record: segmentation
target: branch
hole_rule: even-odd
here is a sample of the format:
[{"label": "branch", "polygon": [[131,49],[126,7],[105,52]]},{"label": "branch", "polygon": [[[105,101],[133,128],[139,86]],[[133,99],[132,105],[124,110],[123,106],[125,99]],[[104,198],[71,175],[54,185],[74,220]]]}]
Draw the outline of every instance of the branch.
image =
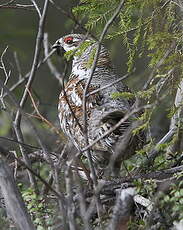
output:
[{"label": "branch", "polygon": [[137,174],[136,172],[132,173],[135,175],[126,177],[120,179],[120,183],[129,182],[130,182],[134,180],[141,179],[156,179],[161,180],[166,179],[172,177],[173,174],[178,173],[183,171],[183,165],[179,166],[168,169],[152,172],[145,174],[141,173]]},{"label": "branch", "polygon": [[105,89],[110,87],[115,84],[125,79],[134,73],[134,71],[131,72],[133,73],[129,73],[123,76],[116,80],[111,83],[97,89],[90,92],[86,95],[86,97],[90,97],[89,96],[97,93]]},{"label": "branch", "polygon": [[31,0],[31,1],[33,4],[38,14],[39,18],[41,18],[41,13],[39,8],[37,4],[34,0]]},{"label": "branch", "polygon": [[[8,47],[8,45],[3,52],[0,58],[0,62],[1,66],[0,64],[0,69],[2,69],[4,73],[5,76],[4,85],[7,85],[8,82],[11,74],[11,70],[7,71],[6,67],[4,63],[4,60],[3,59],[5,54],[6,54]],[[2,104],[3,108],[1,108],[5,110],[6,108],[5,102],[4,102],[3,98],[4,90],[2,86],[0,93],[0,100]]]},{"label": "branch", "polygon": [[130,187],[128,188],[122,188],[118,193],[118,195],[115,206],[114,205],[113,211],[112,218],[110,222],[109,230],[124,230],[128,229],[128,223],[132,214],[134,204],[133,197],[135,193],[135,189]]},{"label": "branch", "polygon": [[[56,3],[52,0],[50,0],[50,3],[65,16],[69,19],[73,21],[75,24],[76,25],[80,28],[86,33],[88,33],[88,31],[76,18],[72,13],[73,12],[64,10],[61,6],[56,5]],[[96,40],[98,39],[90,32],[90,34],[89,32],[90,36]]]},{"label": "branch", "polygon": [[140,170],[144,168],[144,166],[149,167],[153,164],[153,162],[157,156],[161,153],[159,146],[167,142],[169,142],[177,131],[177,127],[173,127],[173,128],[169,130],[167,134],[157,143],[153,149],[148,155],[148,157],[146,161],[142,163],[141,167],[142,166],[141,168],[140,166]]},{"label": "branch", "polygon": [[43,178],[33,170],[26,164],[21,160],[19,158],[15,157],[15,155],[10,152],[6,150],[1,147],[0,148],[0,155],[5,156],[5,157],[9,154],[21,165],[27,169],[39,179],[43,184],[49,188],[49,190],[53,192],[53,194],[55,194],[58,198],[62,198],[60,194],[55,191]]},{"label": "branch", "polygon": [[[25,120],[29,123],[29,125],[33,132],[44,153],[48,160],[50,161],[52,167],[52,161],[49,157],[48,152],[41,139],[36,129],[29,118],[28,119],[27,115],[20,106],[16,100],[14,96],[4,84],[3,86],[3,83],[0,78],[0,85],[7,93],[10,99],[22,115],[24,115]],[[30,169],[31,167],[31,163],[28,158],[27,153],[21,144],[20,143],[20,148],[23,154],[24,154],[23,156],[24,160],[29,167]],[[29,172],[29,175],[32,185],[37,186],[36,185],[36,184],[34,185],[34,178]],[[23,143],[23,139],[22,138],[18,136],[18,141],[21,143]],[[15,130],[17,131],[17,135],[22,135],[21,130]],[[30,170],[29,171],[30,173]],[[36,187],[35,188],[36,190]]]},{"label": "branch", "polygon": [[173,41],[170,47],[168,48],[170,49],[167,49],[164,55],[154,67],[148,79],[143,87],[143,90],[146,90],[151,83],[152,85],[152,82],[154,78],[154,74],[157,70],[158,69],[161,67],[166,59],[172,51],[176,44],[175,41]]},{"label": "branch", "polygon": [[28,10],[32,10],[30,9],[34,7],[34,5],[30,5],[18,4],[13,5],[11,4],[15,1],[13,0],[11,1],[10,1],[7,3],[0,5],[0,9],[19,9]]},{"label": "branch", "polygon": [[102,139],[109,135],[110,134],[118,128],[123,123],[130,117],[134,114],[139,112],[143,110],[144,109],[149,109],[155,105],[156,104],[150,104],[136,108],[132,109],[132,111],[131,111],[124,116],[117,124],[116,122],[116,125],[112,127],[102,135],[98,138],[96,139],[87,146],[80,151],[80,153],[82,153],[86,151],[86,150],[90,148]]},{"label": "branch", "polygon": [[31,93],[29,89],[27,89],[28,91],[28,93],[30,97],[32,104],[37,114],[37,118],[38,118],[44,122],[51,128],[52,128],[57,135],[61,135],[59,130],[48,120],[42,115],[41,114],[39,111],[37,106]]},{"label": "branch", "polygon": [[[2,158],[2,155],[0,158],[0,186],[3,197],[5,201],[6,208],[8,213],[11,217],[18,229],[22,230],[26,229],[27,230],[35,230],[35,229],[32,222],[30,217],[26,209],[25,205],[18,189],[12,173],[11,170],[7,164]],[[0,154],[2,154],[2,149],[0,149]]]},{"label": "branch", "polygon": [[[122,0],[115,11],[111,18],[109,19],[104,28],[101,34],[98,43],[97,41],[97,46],[95,55],[93,63],[91,68],[91,72],[86,84],[83,94],[83,132],[85,140],[85,143],[88,147],[89,143],[88,137],[87,122],[87,115],[86,106],[88,89],[90,84],[95,70],[99,55],[101,46],[101,43],[110,26],[118,15],[123,6],[124,2],[124,0]],[[97,184],[97,178],[93,163],[90,151],[90,148],[85,149],[86,153],[90,169],[94,185],[94,189],[96,192]],[[97,204],[98,214],[100,218],[99,211],[99,202],[97,201]],[[99,200],[97,198],[96,196],[96,200]]]},{"label": "branch", "polygon": [[[48,6],[49,1],[47,0],[45,0],[42,15],[39,21],[39,25],[38,34],[37,34],[35,50],[33,62],[29,78],[27,84],[20,102],[20,107],[23,108],[25,104],[28,97],[28,90],[26,89],[30,89],[34,80],[36,73],[37,68],[39,60],[39,58],[41,50],[41,44],[43,39],[43,35],[45,22]],[[21,113],[19,109],[18,108],[16,115],[15,114],[14,127],[15,131],[17,138],[17,139],[19,142],[23,142],[23,135],[20,127],[21,121]],[[25,161],[27,165],[31,168],[31,165],[25,149],[20,145],[20,150]],[[31,183],[35,188],[36,186],[36,182],[34,177],[28,172]],[[42,145],[42,142],[39,143]]]},{"label": "branch", "polygon": [[14,56],[15,62],[19,76],[19,80],[22,79],[22,74],[19,61],[18,59],[17,52],[14,52]]},{"label": "branch", "polygon": [[177,140],[172,144],[168,147],[167,151],[170,152],[174,153],[177,152],[182,152],[183,149],[182,144],[182,127],[183,109],[183,80],[181,80],[180,85],[179,83],[175,98],[174,104],[176,111],[172,118],[171,119],[170,129],[175,129],[177,132]]},{"label": "branch", "polygon": [[22,142],[16,141],[18,140],[11,139],[7,137],[0,136],[0,139],[3,139],[7,141],[12,142],[23,145],[27,147],[40,150],[42,148],[37,147],[32,145],[26,144]]},{"label": "branch", "polygon": [[[44,28],[45,24],[46,16],[47,13],[49,0],[45,0],[45,2],[42,15],[39,22],[39,28],[36,40],[36,43],[34,57],[32,66],[29,78],[24,93],[20,102],[20,107],[22,107],[23,108],[27,99],[28,95],[28,90],[26,89],[30,89],[34,80],[36,73],[37,68],[39,60],[39,58],[41,50],[41,45],[43,38]],[[17,125],[20,121],[21,117],[19,111],[18,111],[16,115],[15,122]]]},{"label": "branch", "polygon": [[[49,57],[47,60],[48,69],[49,68],[52,75],[59,81],[60,85],[62,85],[62,80],[60,79],[64,78],[64,76],[60,74],[56,67],[54,66]],[[47,57],[49,55],[49,51],[48,38],[48,33],[44,33],[44,38],[43,42],[44,48],[45,57]]]},{"label": "branch", "polygon": [[[29,78],[31,70],[30,72],[29,70],[28,74],[27,72],[23,78],[22,78],[9,89],[11,92],[15,90],[17,87],[23,83]],[[55,51],[56,50],[52,50],[44,59],[40,61],[37,67],[37,69],[43,64],[45,63],[50,56],[52,56]],[[6,91],[3,96],[3,98],[7,96],[8,95]]]}]

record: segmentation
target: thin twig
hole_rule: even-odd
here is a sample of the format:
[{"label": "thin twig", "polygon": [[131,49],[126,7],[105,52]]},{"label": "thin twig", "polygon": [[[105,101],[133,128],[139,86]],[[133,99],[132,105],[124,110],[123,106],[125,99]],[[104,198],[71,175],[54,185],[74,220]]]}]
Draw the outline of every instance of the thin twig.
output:
[{"label": "thin twig", "polygon": [[17,52],[14,52],[14,57],[17,69],[19,76],[19,80],[22,79],[22,73],[20,65],[17,54]]},{"label": "thin twig", "polygon": [[89,96],[97,93],[105,89],[110,87],[115,84],[125,79],[130,76],[134,73],[134,69],[132,72],[125,75],[119,78],[111,83],[108,84],[104,86],[90,92],[85,96],[88,97],[89,97]]},{"label": "thin twig", "polygon": [[29,95],[34,108],[37,114],[37,118],[41,119],[42,121],[46,123],[49,127],[53,129],[56,134],[60,135],[60,133],[58,129],[49,121],[43,116],[41,114],[38,109],[38,107],[37,107],[33,97],[29,89],[28,90],[27,88],[28,92]]},{"label": "thin twig", "polygon": [[3,4],[0,5],[2,6],[6,6],[12,4],[14,1],[15,3],[15,0],[11,0]]},{"label": "thin twig", "polygon": [[[96,68],[97,63],[99,56],[101,45],[102,41],[108,30],[110,26],[118,15],[122,8],[124,3],[124,0],[122,0],[115,11],[111,18],[109,19],[104,28],[100,36],[99,41],[95,44],[97,44],[96,51],[93,63],[92,64],[90,75],[88,79],[87,80],[85,88],[83,94],[83,132],[85,140],[86,145],[88,146],[89,144],[88,136],[87,123],[87,109],[86,111],[87,96],[86,96],[88,92],[89,86],[91,82],[94,72]],[[97,178],[93,163],[90,151],[90,148],[87,148],[86,153],[89,164],[90,170],[92,175],[92,179],[94,184],[94,190],[96,190],[97,184]],[[97,206],[99,218],[100,218],[100,215],[99,204],[97,201]]]},{"label": "thin twig", "polygon": [[172,51],[176,44],[174,40],[173,43],[171,45],[166,51],[164,55],[158,62],[153,69],[147,81],[146,82],[143,87],[143,90],[147,89],[150,84],[152,84],[152,82],[154,78],[154,74],[157,70],[159,68],[164,64],[164,62],[169,55]]},{"label": "thin twig", "polygon": [[38,147],[32,145],[26,144],[22,142],[16,141],[18,140],[11,139],[7,137],[0,136],[0,139],[6,140],[7,141],[12,142],[23,145],[30,148],[36,149],[40,149],[42,148]]},{"label": "thin twig", "polygon": [[[37,36],[36,41],[35,51],[34,56],[33,62],[29,78],[27,84],[20,102],[20,107],[23,108],[25,104],[28,97],[28,90],[26,89],[30,89],[34,80],[37,68],[39,62],[39,58],[41,50],[41,45],[43,38],[44,29],[45,21],[47,13],[48,5],[49,1],[47,0],[45,0],[42,15],[39,21],[39,27]],[[23,142],[23,135],[20,127],[21,123],[21,113],[19,109],[18,108],[17,114],[16,112],[14,123],[14,127],[17,138],[18,141]],[[27,165],[31,168],[31,166],[30,162],[26,153],[26,151],[20,144],[20,150],[25,161]],[[34,187],[36,186],[36,182],[34,178],[30,173],[28,170],[29,177],[31,182]],[[45,149],[41,141],[40,142],[40,138],[38,138],[39,142],[43,148],[45,151]],[[45,153],[47,152],[46,150]]]},{"label": "thin twig", "polygon": [[162,139],[157,143],[153,149],[148,155],[147,161],[146,159],[145,162],[141,165],[144,167],[140,167],[138,170],[138,171],[142,170],[147,167],[149,168],[149,167],[154,164],[153,163],[154,159],[161,153],[159,146],[167,142],[169,142],[177,131],[177,128],[175,127],[171,129],[170,129]]},{"label": "thin twig", "polygon": [[[4,73],[5,76],[4,85],[7,85],[8,82],[11,74],[11,70],[7,71],[6,67],[4,63],[4,60],[3,59],[5,54],[6,54],[8,47],[8,45],[4,50],[0,58],[0,62],[1,66],[0,64],[0,69],[2,69]],[[1,108],[5,110],[6,108],[6,106],[3,99],[4,90],[5,89],[1,88],[0,98],[3,108]]]},{"label": "thin twig", "polygon": [[[50,70],[50,71],[57,80],[59,81],[60,85],[62,85],[62,82],[61,77],[63,77],[63,73],[62,76],[57,69],[53,64],[50,59],[49,57],[47,60],[47,64]],[[48,33],[44,33],[43,46],[44,44],[44,51],[45,57],[47,57],[49,53],[49,46],[48,37]]]},{"label": "thin twig", "polygon": [[183,168],[183,165],[175,167],[168,169],[167,169],[151,172],[146,174],[140,173],[138,173],[135,171],[132,176],[125,177],[120,179],[119,182],[119,183],[123,183],[128,181],[128,182],[139,179],[155,179],[159,180],[168,178],[172,177],[173,174],[177,173],[182,172]]},{"label": "thin twig", "polygon": [[38,5],[37,4],[34,0],[31,0],[31,1],[33,4],[39,16],[40,19],[41,17],[41,13]]},{"label": "thin twig", "polygon": [[0,150],[1,150],[0,153],[1,154],[4,156],[8,156],[6,155],[11,154],[11,157],[12,155],[14,159],[18,161],[17,162],[23,166],[27,169],[35,176],[44,184],[49,187],[50,191],[51,191],[59,198],[61,198],[59,193],[56,192],[43,178],[33,170],[28,165],[18,158],[14,157],[16,156],[10,152],[7,151],[1,147]]},{"label": "thin twig", "polygon": [[[9,89],[11,92],[14,91],[17,87],[23,83],[29,78],[31,71],[27,72],[29,73],[26,73],[24,77],[22,78]],[[52,56],[55,51],[56,50],[52,50],[44,59],[40,61],[37,67],[37,69],[43,64],[47,61],[48,58]],[[7,96],[8,94],[5,92],[3,96],[3,98]]]},{"label": "thin twig", "polygon": [[[34,135],[38,141],[38,142],[43,150],[46,158],[47,156],[47,160],[51,163],[51,167],[53,164],[53,163],[51,159],[50,159],[48,155],[48,152],[41,139],[40,138],[38,133],[31,121],[32,120],[28,119],[27,115],[20,106],[18,102],[16,100],[14,96],[10,90],[6,87],[0,79],[0,86],[4,88],[4,89],[7,93],[9,97],[18,110],[21,112],[21,115],[24,115],[25,120],[29,123],[30,129],[31,127],[34,134]],[[26,163],[31,169],[31,162],[30,162],[26,152],[26,150],[20,143],[20,147],[21,151],[25,151],[25,155],[23,155],[24,159],[25,161],[26,159]],[[36,182],[34,178],[29,172],[29,176],[32,184],[35,188],[36,190]],[[18,136],[18,140],[21,144],[23,141],[21,140],[23,140],[22,136]],[[22,135],[21,130],[14,130],[17,131],[17,135]],[[27,163],[28,161],[28,165]],[[48,159],[49,158],[49,161]],[[30,170],[29,171],[30,173]]]},{"label": "thin twig", "polygon": [[76,170],[76,173],[74,175],[75,182],[77,185],[77,192],[78,190],[77,198],[76,198],[79,202],[80,214],[83,221],[83,223],[85,227],[86,230],[90,230],[91,229],[89,221],[88,215],[86,215],[86,210],[87,212],[86,205],[86,198],[85,198],[83,186],[80,175],[78,171],[78,167]]},{"label": "thin twig", "polygon": [[90,148],[102,139],[109,135],[110,134],[115,130],[130,117],[134,114],[135,114],[143,110],[144,109],[148,109],[152,108],[155,104],[149,104],[144,106],[143,106],[136,108],[135,108],[124,116],[117,124],[116,122],[116,125],[112,127],[102,135],[98,138],[96,139],[87,146],[82,149],[80,153],[82,153],[86,151],[86,150]]},{"label": "thin twig", "polygon": [[[42,15],[39,22],[39,28],[36,40],[36,43],[34,57],[32,66],[29,78],[24,92],[22,98],[20,102],[20,107],[22,107],[23,108],[27,99],[28,95],[28,90],[26,89],[30,89],[33,82],[36,74],[37,68],[39,62],[39,58],[41,50],[41,44],[43,39],[44,29],[45,21],[47,13],[48,8],[49,0],[45,0],[45,2]],[[15,122],[17,124],[19,123],[21,119],[21,114],[20,116],[19,110],[16,115]]]},{"label": "thin twig", "polygon": [[17,4],[13,5],[9,4],[11,5],[0,5],[0,9],[18,9],[29,10],[33,10],[31,9],[35,6],[33,5],[29,5]]},{"label": "thin twig", "polygon": [[72,13],[72,11],[68,11],[67,9],[67,11],[62,8],[62,7],[57,5],[53,0],[50,0],[50,3],[65,16],[69,19],[73,21],[75,24],[76,25],[80,28],[86,33],[89,34],[90,34],[91,37],[95,39],[96,41],[97,39],[91,32],[89,33],[89,32],[76,18]]},{"label": "thin twig", "polygon": [[69,227],[67,221],[67,213],[66,215],[67,210],[67,206],[65,204],[65,198],[60,190],[61,186],[62,187],[60,183],[59,172],[60,169],[56,167],[54,173],[54,179],[55,185],[55,189],[58,194],[60,194],[60,198],[58,200],[58,204],[60,212],[62,215],[63,229],[68,230],[69,230]]},{"label": "thin twig", "polygon": [[77,229],[76,225],[76,221],[74,217],[74,214],[76,210],[75,211],[75,206],[73,202],[73,185],[72,187],[73,181],[73,175],[71,170],[71,166],[69,163],[66,168],[65,175],[66,190],[67,196],[67,217],[69,221],[69,229],[71,230],[75,230]]}]

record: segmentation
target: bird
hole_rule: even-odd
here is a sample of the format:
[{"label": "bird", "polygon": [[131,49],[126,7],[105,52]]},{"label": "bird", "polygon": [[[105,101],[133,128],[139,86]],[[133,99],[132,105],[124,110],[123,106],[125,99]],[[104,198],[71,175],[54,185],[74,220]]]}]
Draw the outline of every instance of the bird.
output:
[{"label": "bird", "polygon": [[[137,149],[141,148],[144,142],[144,135],[142,131],[140,134],[133,135],[131,131],[129,132],[132,122],[140,116],[139,114],[133,114],[118,127],[109,134],[103,138],[101,138],[104,134],[117,124],[131,110],[135,103],[135,98],[129,98],[122,96],[116,98],[112,97],[117,93],[130,92],[129,88],[122,81],[115,83],[119,78],[119,75],[115,73],[108,50],[102,45],[101,46],[93,75],[87,91],[88,95],[86,101],[86,119],[88,135],[88,143],[92,145],[90,149],[92,158],[94,163],[98,169],[105,169],[109,164],[111,159],[114,159],[113,167],[116,172],[120,170],[121,162],[134,154]],[[83,34],[68,34],[58,39],[51,48],[59,50],[62,49],[67,52],[72,53],[73,57],[71,73],[66,84],[60,94],[58,105],[58,115],[60,122],[61,129],[79,151],[86,147],[86,141],[83,132],[84,121],[83,118],[83,97],[85,88],[88,80],[91,75],[93,58],[97,48],[97,41]],[[128,136],[127,140],[128,142],[123,150],[123,153],[118,153],[115,158],[116,151],[126,136]],[[98,139],[99,139],[95,144],[91,144]]]}]

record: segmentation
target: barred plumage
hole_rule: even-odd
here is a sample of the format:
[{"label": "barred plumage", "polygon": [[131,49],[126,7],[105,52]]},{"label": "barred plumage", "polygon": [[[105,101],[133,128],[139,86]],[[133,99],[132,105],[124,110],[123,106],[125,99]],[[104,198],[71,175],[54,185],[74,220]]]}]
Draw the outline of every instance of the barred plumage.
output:
[{"label": "barred plumage", "polygon": [[[75,53],[72,66],[72,72],[68,81],[65,87],[65,93],[62,91],[59,98],[58,110],[59,114],[60,124],[63,131],[70,139],[75,146],[79,149],[84,147],[85,143],[81,128],[76,121],[76,118],[82,127],[83,125],[83,111],[82,107],[83,101],[83,93],[87,81],[91,72],[91,65],[90,65],[92,53],[96,50],[96,43],[91,39],[86,38],[84,35],[78,34],[72,34],[65,36],[56,41],[54,48],[58,48],[62,47],[65,51],[73,50],[79,47],[84,41],[91,41],[90,45],[79,55],[77,55],[77,50]],[[87,99],[87,118],[89,142],[92,143],[97,138],[98,138],[117,123],[127,113],[128,113],[134,103],[134,100],[121,97],[114,99],[111,94],[118,92],[125,92],[130,90],[121,81],[107,88],[89,96]],[[118,128],[110,134],[95,144],[92,148],[92,156],[101,166],[105,165],[109,162],[110,158],[115,152],[115,148],[119,143],[126,131],[130,126],[131,122],[137,115],[133,115]],[[91,82],[89,86],[88,92],[92,92],[94,90],[111,83],[117,80],[120,77],[114,73],[107,50],[102,45],[101,48],[95,70],[93,74]],[[141,145],[143,141],[141,137],[136,135],[130,138],[129,144],[130,146],[126,149],[126,153],[117,160],[117,167],[119,167],[121,160],[126,158],[135,153],[135,150]]]}]

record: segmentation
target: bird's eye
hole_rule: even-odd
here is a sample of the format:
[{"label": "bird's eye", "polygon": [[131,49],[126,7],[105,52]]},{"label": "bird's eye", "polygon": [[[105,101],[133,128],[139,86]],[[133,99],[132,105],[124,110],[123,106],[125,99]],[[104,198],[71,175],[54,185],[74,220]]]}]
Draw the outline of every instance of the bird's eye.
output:
[{"label": "bird's eye", "polygon": [[66,37],[64,40],[64,42],[68,44],[72,44],[73,42],[73,37],[69,36],[71,37]]}]

